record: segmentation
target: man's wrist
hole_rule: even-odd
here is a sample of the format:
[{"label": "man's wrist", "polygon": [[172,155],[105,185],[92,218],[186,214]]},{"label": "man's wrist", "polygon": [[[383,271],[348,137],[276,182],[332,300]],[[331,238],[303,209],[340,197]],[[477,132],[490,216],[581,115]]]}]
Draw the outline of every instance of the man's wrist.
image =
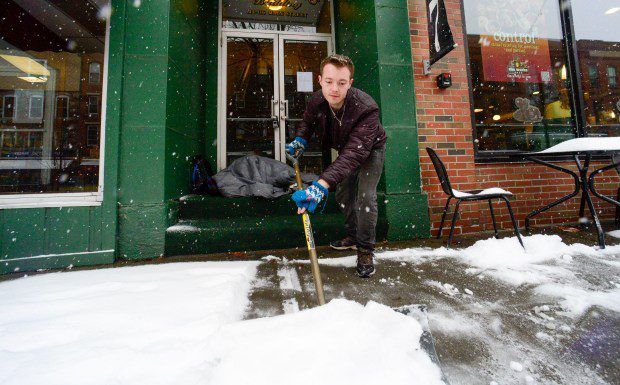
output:
[{"label": "man's wrist", "polygon": [[328,183],[324,180],[322,179],[320,179],[316,182],[326,188],[328,191],[329,189],[329,183]]}]

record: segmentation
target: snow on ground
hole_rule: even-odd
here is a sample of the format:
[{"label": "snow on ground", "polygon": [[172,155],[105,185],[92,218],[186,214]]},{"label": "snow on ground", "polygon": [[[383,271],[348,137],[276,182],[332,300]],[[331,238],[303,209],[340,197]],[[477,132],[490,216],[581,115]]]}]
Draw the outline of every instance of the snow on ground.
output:
[{"label": "snow on ground", "polygon": [[204,344],[221,326],[241,319],[249,301],[247,295],[259,262],[207,262],[156,265],[58,273],[35,276],[0,283],[0,385],[73,384],[192,384],[203,383]]},{"label": "snow on ground", "polygon": [[571,285],[545,284],[538,286],[535,290],[538,293],[553,297],[558,297],[563,298],[559,303],[568,316],[574,317],[581,316],[589,308],[593,306],[599,306],[620,313],[620,288],[616,288],[608,291],[590,290],[569,286]]},{"label": "snow on ground", "polygon": [[[497,279],[516,286],[523,284],[538,284],[549,281],[554,278],[565,277],[570,278],[573,273],[561,266],[571,262],[573,255],[583,255],[592,256],[603,255],[598,250],[582,244],[576,244],[569,246],[563,243],[560,237],[556,235],[544,235],[538,234],[523,238],[525,251],[514,237],[497,239],[493,238],[478,241],[473,245],[464,249],[447,249],[443,247],[436,249],[406,249],[385,252],[378,254],[379,260],[384,259],[403,261],[416,262],[427,260],[431,258],[454,258],[470,266],[469,273],[473,275],[490,275]],[[606,249],[605,254],[620,253],[620,246],[611,246]]]},{"label": "snow on ground", "polygon": [[246,384],[260,385],[285,384],[318,384],[327,382],[331,384],[422,384],[426,385],[443,384],[439,369],[420,347],[419,341],[422,330],[420,324],[414,319],[395,312],[389,307],[372,302],[365,306],[343,299],[334,299],[326,305],[287,315],[253,320],[225,325],[207,345],[206,367],[207,377],[204,383],[221,385]]},{"label": "snow on ground", "polygon": [[[580,289],[574,286],[579,284],[571,265],[575,256],[593,258],[600,262],[616,268],[620,268],[620,262],[617,257],[620,253],[620,245],[608,246],[603,250],[578,243],[567,246],[558,235],[535,234],[523,238],[525,249],[518,243],[517,237],[493,238],[478,241],[473,245],[465,249],[429,248],[410,248],[376,253],[376,262],[379,269],[382,260],[407,262],[417,264],[443,258],[453,258],[469,266],[465,272],[483,279],[486,275],[513,286],[527,285],[538,286],[536,293],[559,297],[568,315],[579,316],[590,306],[596,305],[620,312],[620,283],[612,290],[607,291]],[[355,267],[357,257],[353,255],[339,258],[320,258],[320,265],[330,266]],[[427,280],[426,284],[434,286],[449,295],[455,295],[460,291],[449,283]],[[294,263],[309,263],[309,260],[293,260]]]},{"label": "snow on ground", "polygon": [[[620,267],[617,255],[620,255],[620,246],[608,246],[603,250],[581,244],[565,245],[559,236],[538,234],[523,238],[525,246],[525,251],[520,245],[515,237],[497,239],[493,238],[478,241],[473,245],[464,249],[446,249],[442,247],[437,249],[406,249],[377,253],[378,263],[382,260],[391,260],[418,263],[431,259],[446,258],[453,258],[469,266],[466,270],[468,274],[482,278],[489,276],[512,286],[529,285],[536,287],[535,293],[558,298],[567,315],[575,317],[580,316],[589,306],[598,305],[620,313],[620,283],[614,284],[610,290],[602,291],[579,287],[582,283],[575,275],[575,270],[571,265],[575,256],[590,258],[613,267]],[[449,284],[429,280],[425,283],[436,287],[450,295],[458,294],[458,289]]]},{"label": "snow on ground", "polygon": [[616,238],[620,238],[620,230],[615,230],[607,232],[607,235],[609,235]]},{"label": "snow on ground", "polygon": [[389,307],[372,302],[364,306],[352,301],[337,299],[322,307],[280,316],[241,321],[249,302],[248,295],[260,261],[252,262],[212,262],[164,264],[39,275],[0,283],[0,380],[0,384],[58,385],[85,384],[211,384],[317,384],[329,377],[331,383],[354,383],[358,385],[382,383],[399,384],[442,384],[440,370],[418,346],[422,328],[416,320],[393,311]]}]

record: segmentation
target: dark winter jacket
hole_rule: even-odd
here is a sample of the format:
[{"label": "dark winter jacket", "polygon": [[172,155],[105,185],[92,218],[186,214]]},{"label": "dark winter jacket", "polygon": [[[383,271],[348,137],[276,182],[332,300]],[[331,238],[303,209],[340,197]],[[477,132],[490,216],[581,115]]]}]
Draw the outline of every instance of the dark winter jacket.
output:
[{"label": "dark winter jacket", "polygon": [[319,177],[329,183],[331,190],[346,177],[357,170],[370,155],[371,150],[384,147],[387,139],[386,133],[380,122],[378,105],[371,96],[358,89],[351,87],[348,91],[342,108],[337,113],[338,118],[345,108],[341,126],[337,123],[321,90],[315,92],[309,100],[302,120],[297,129],[297,136],[302,137],[308,142],[315,131],[321,141],[324,148],[332,148],[338,151],[339,155],[335,161],[323,171]]}]

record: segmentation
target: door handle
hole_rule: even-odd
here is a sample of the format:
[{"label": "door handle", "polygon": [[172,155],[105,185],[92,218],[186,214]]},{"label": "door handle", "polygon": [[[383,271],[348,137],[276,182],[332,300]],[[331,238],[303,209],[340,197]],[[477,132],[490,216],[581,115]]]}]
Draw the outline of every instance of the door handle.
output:
[{"label": "door handle", "polygon": [[271,118],[275,120],[278,119],[279,114],[278,112],[278,108],[275,106],[279,104],[279,101],[275,100],[272,96],[271,105]]},{"label": "door handle", "polygon": [[287,100],[283,100],[282,103],[281,107],[280,107],[282,112],[285,113],[282,115],[281,113],[281,118],[284,119],[288,119],[289,117],[289,101]]}]

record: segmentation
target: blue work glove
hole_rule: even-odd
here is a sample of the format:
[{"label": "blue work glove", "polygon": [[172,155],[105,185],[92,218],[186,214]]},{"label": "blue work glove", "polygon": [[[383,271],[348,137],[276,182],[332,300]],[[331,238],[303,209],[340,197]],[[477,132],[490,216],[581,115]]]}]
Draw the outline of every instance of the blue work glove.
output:
[{"label": "blue work glove", "polygon": [[308,144],[306,140],[300,137],[296,137],[292,142],[286,145],[286,149],[287,153],[297,159],[298,158],[302,155],[304,151]]},{"label": "blue work glove", "polygon": [[298,190],[292,195],[292,199],[296,204],[300,208],[305,208],[311,213],[313,213],[321,201],[324,201],[324,205],[326,203],[328,194],[328,189],[316,182],[313,182],[311,186],[304,190]]}]

